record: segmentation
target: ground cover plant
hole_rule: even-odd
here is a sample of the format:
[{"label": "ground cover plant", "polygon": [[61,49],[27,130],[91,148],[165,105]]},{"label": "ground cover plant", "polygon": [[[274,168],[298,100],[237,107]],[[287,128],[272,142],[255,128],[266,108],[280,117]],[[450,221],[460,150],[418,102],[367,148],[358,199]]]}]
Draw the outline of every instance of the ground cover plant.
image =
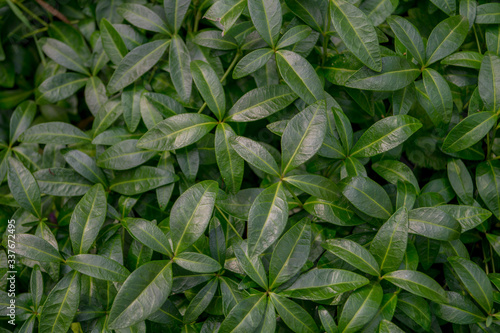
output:
[{"label": "ground cover plant", "polygon": [[[465,0],[404,1],[392,0],[97,0],[60,1],[0,0],[0,233],[0,332],[76,332],[500,332],[500,197],[500,141],[496,136],[500,106],[500,2]],[[8,307],[15,300],[15,316]]]}]

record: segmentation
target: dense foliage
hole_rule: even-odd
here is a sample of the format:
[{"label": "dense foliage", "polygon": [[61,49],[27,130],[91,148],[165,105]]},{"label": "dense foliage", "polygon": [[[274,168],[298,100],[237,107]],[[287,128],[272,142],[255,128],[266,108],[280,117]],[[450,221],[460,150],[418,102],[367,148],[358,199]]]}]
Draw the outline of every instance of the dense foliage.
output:
[{"label": "dense foliage", "polygon": [[[500,3],[478,0],[162,0],[93,0],[62,1],[0,0],[0,231],[4,235],[0,252],[0,332],[9,332],[282,332],[500,332],[500,228],[500,141],[496,137],[500,107]],[[6,278],[15,270],[16,327],[9,323],[12,282]]]}]

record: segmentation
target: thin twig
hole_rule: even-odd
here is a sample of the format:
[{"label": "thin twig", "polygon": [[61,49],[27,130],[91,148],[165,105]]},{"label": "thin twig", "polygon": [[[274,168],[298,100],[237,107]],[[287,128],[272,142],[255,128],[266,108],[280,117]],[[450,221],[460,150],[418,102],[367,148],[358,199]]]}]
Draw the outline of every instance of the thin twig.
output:
[{"label": "thin twig", "polygon": [[65,23],[70,24],[72,23],[60,12],[49,4],[42,0],[35,0],[39,5],[54,16],[58,18]]}]

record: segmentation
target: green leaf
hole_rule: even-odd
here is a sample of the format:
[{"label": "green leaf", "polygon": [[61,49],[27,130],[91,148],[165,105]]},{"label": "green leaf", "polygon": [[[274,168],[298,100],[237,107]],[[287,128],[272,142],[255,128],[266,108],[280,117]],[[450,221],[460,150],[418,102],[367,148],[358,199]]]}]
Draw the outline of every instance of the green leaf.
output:
[{"label": "green leaf", "polygon": [[126,45],[122,38],[118,32],[109,21],[103,18],[100,23],[101,35],[103,48],[110,60],[117,66],[127,54],[128,52]]},{"label": "green leaf", "polygon": [[319,175],[307,174],[303,175],[297,175],[289,176],[283,179],[285,182],[297,187],[303,191],[313,196],[323,199],[331,201],[337,201],[340,196],[340,191],[334,182],[327,178]]},{"label": "green leaf", "polygon": [[448,178],[453,189],[462,202],[468,205],[472,205],[474,203],[473,192],[473,182],[471,177],[465,165],[462,160],[453,159],[448,162],[447,166]]},{"label": "green leaf", "polygon": [[270,298],[279,315],[285,323],[292,331],[297,332],[319,332],[318,327],[309,313],[296,303],[286,298],[274,293],[270,293]]},{"label": "green leaf", "polygon": [[406,115],[398,115],[396,116],[391,116],[378,121],[364,132],[351,150],[350,156],[355,157],[371,157],[391,149],[406,141],[410,136],[422,127],[421,121]]},{"label": "green leaf", "polygon": [[180,36],[175,35],[172,39],[169,55],[169,62],[170,76],[176,90],[180,97],[184,102],[188,102],[190,98],[192,89],[192,70],[190,70],[190,64],[192,64],[189,52],[186,45]]},{"label": "green leaf", "polygon": [[28,129],[32,122],[35,117],[37,109],[36,108],[36,104],[32,101],[25,101],[17,106],[12,115],[10,119],[9,141],[12,144],[17,141],[20,135]]},{"label": "green leaf", "polygon": [[353,292],[346,301],[341,312],[339,322],[339,331],[344,332],[356,332],[367,323],[369,322],[376,313],[382,301],[383,295],[383,291],[380,285],[376,284],[368,285]]},{"label": "green leaf", "polygon": [[467,36],[469,25],[468,19],[465,16],[457,15],[448,18],[439,23],[432,31],[428,39],[426,50],[426,66],[446,57],[456,51],[462,44]]},{"label": "green leaf", "polygon": [[382,187],[369,178],[359,176],[346,179],[341,184],[342,193],[355,207],[364,213],[371,216],[382,219],[388,219],[392,215],[393,209],[389,197]]},{"label": "green leaf", "polygon": [[238,48],[238,42],[231,36],[227,35],[223,36],[219,30],[211,30],[207,31],[203,31],[197,34],[193,41],[195,43],[202,46],[218,50],[232,50]]},{"label": "green leaf", "polygon": [[281,4],[279,0],[248,0],[248,9],[253,23],[260,35],[266,42],[270,46],[274,49],[277,43],[282,23],[282,19]]},{"label": "green leaf", "polygon": [[452,117],[453,103],[452,94],[449,86],[445,79],[436,71],[432,69],[426,68],[423,72],[423,83],[426,91],[431,103],[438,114],[441,114],[443,121],[447,124]]},{"label": "green leaf", "polygon": [[455,324],[464,325],[473,324],[479,322],[485,321],[486,319],[484,315],[478,307],[467,297],[456,292],[449,291],[447,294],[448,302],[447,304],[431,303],[432,313],[444,320]]},{"label": "green leaf", "polygon": [[311,227],[306,220],[302,220],[289,229],[283,236],[275,246],[271,260],[269,270],[269,289],[273,290],[281,285],[297,274],[305,263],[309,255],[311,236]]},{"label": "green leaf", "polygon": [[99,110],[103,107],[108,100],[106,93],[106,89],[103,83],[98,77],[93,76],[88,79],[86,84],[85,91],[85,100],[88,107],[91,112],[94,116],[98,114]]},{"label": "green leaf", "polygon": [[500,110],[500,70],[498,69],[500,65],[500,57],[492,53],[488,52],[484,57],[480,67],[478,88],[481,97],[488,111],[496,112]]},{"label": "green leaf", "polygon": [[72,215],[69,227],[69,232],[74,253],[79,254],[86,254],[94,242],[105,220],[106,216],[107,202],[103,186],[100,184],[96,184],[85,194],[75,207],[75,209]]},{"label": "green leaf", "polygon": [[279,71],[283,79],[292,90],[303,100],[308,104],[314,104],[316,101],[324,99],[324,92],[322,84],[317,74],[309,62],[301,56],[294,52],[285,50],[281,50],[276,53],[276,60]]},{"label": "green leaf", "polygon": [[274,53],[273,49],[267,48],[262,48],[249,53],[241,59],[235,67],[232,75],[233,79],[239,79],[253,73],[265,65],[271,58]]},{"label": "green leaf", "polygon": [[402,313],[408,317],[420,326],[425,330],[430,330],[431,322],[431,314],[429,306],[426,300],[418,296],[411,294],[403,292],[398,295],[398,299],[397,306],[398,312]]},{"label": "green leaf", "polygon": [[170,218],[170,236],[172,240],[174,253],[176,255],[190,246],[204,233],[212,214],[218,189],[218,184],[214,181],[203,181],[189,188],[177,199],[172,208]]},{"label": "green leaf", "polygon": [[222,120],[224,116],[226,109],[225,97],[224,90],[217,75],[211,66],[205,62],[200,60],[196,60],[190,63],[191,72],[195,83],[201,95],[207,104],[210,110],[216,115],[217,119]]},{"label": "green leaf", "polygon": [[184,317],[184,322],[189,323],[195,321],[203,312],[208,307],[212,300],[218,288],[218,278],[214,278],[206,284],[191,301],[185,312]]},{"label": "green leaf", "polygon": [[108,187],[108,182],[106,177],[102,170],[98,167],[95,160],[83,152],[79,150],[67,150],[62,152],[64,159],[74,170],[87,179],[93,183],[100,183],[105,186]]},{"label": "green leaf", "polygon": [[109,81],[107,88],[110,93],[115,93],[132,83],[153,67],[160,59],[170,43],[170,40],[158,40],[147,43],[135,48],[124,57],[114,72]]},{"label": "green leaf", "polygon": [[419,191],[420,189],[417,179],[410,168],[405,164],[401,162],[394,160],[382,160],[372,164],[372,169],[378,174],[386,180],[392,184],[397,185],[399,181],[410,183]]},{"label": "green leaf", "polygon": [[69,329],[77,312],[80,300],[80,273],[73,271],[63,277],[53,288],[47,298],[43,306],[39,319],[39,333],[67,332]]},{"label": "green leaf", "polygon": [[220,326],[219,331],[220,333],[241,332],[253,332],[258,327],[264,316],[266,309],[266,294],[256,294],[258,295],[253,295],[246,298],[237,304],[226,317]]},{"label": "green leaf", "polygon": [[251,279],[264,289],[268,290],[268,282],[266,272],[259,256],[258,255],[250,256],[248,250],[247,243],[243,241],[233,245],[233,249],[237,259],[243,270]]},{"label": "green leaf", "polygon": [[82,196],[92,187],[92,183],[72,169],[60,168],[52,168],[48,169],[43,169],[36,172],[33,175],[37,181],[41,193],[57,196]]},{"label": "green leaf", "polygon": [[380,91],[394,91],[402,89],[412,83],[420,74],[420,70],[417,66],[398,56],[389,56],[381,58],[382,68],[379,72],[366,67],[362,68],[355,73],[345,82],[345,86],[352,88],[358,89]]},{"label": "green leaf", "polygon": [[443,211],[449,215],[455,218],[460,224],[462,228],[462,233],[469,230],[473,229],[481,224],[485,221],[492,215],[490,211],[479,207],[462,205],[440,205],[435,208]]},{"label": "green leaf", "polygon": [[381,321],[379,327],[379,333],[401,333],[405,332],[396,325],[393,323],[385,319]]},{"label": "green leaf", "polygon": [[55,103],[71,96],[77,92],[81,88],[87,84],[88,77],[81,74],[71,73],[63,73],[52,76],[44,81],[39,87],[40,94],[35,101],[39,104],[44,104]]},{"label": "green leaf", "polygon": [[479,194],[484,202],[487,208],[498,218],[500,217],[500,161],[493,160],[491,161],[486,161],[479,164],[476,169],[476,184]]},{"label": "green leaf", "polygon": [[455,15],[456,9],[456,1],[452,0],[431,0],[431,2],[449,16]]},{"label": "green leaf", "polygon": [[343,0],[335,0],[331,2],[330,13],[334,27],[340,37],[344,42],[346,46],[358,59],[371,69],[378,72],[382,70],[382,64],[379,44],[376,32],[368,17],[359,9],[350,3]]},{"label": "green leaf", "polygon": [[131,236],[142,244],[152,249],[153,250],[168,256],[172,256],[172,251],[170,247],[168,239],[159,227],[158,227],[152,222],[139,218],[131,218],[127,217],[122,223]]},{"label": "green leaf", "polygon": [[112,146],[102,153],[97,160],[97,164],[99,167],[113,170],[125,170],[133,168],[145,163],[152,158],[157,155],[157,151],[150,151],[141,149],[136,147],[138,140],[124,140]]},{"label": "green leaf", "polygon": [[123,113],[123,108],[121,102],[116,100],[112,100],[105,103],[104,107],[100,109],[96,116],[95,120],[92,127],[93,136],[95,137],[104,131],[114,123]]},{"label": "green leaf", "polygon": [[141,85],[138,80],[135,84],[131,85],[124,89],[122,93],[121,100],[121,104],[123,108],[123,117],[129,131],[135,132],[138,126],[141,119],[141,106],[142,96],[144,92],[142,84]]},{"label": "green leaf", "polygon": [[41,220],[42,216],[41,195],[39,186],[35,178],[27,168],[18,160],[12,157],[8,157],[8,185],[11,193],[18,204],[23,208],[30,212]]},{"label": "green leaf", "polygon": [[310,35],[312,31],[311,28],[305,25],[298,25],[286,31],[286,32],[280,39],[276,48],[279,49],[295,44],[306,38]]},{"label": "green leaf", "polygon": [[377,262],[370,252],[356,242],[346,239],[329,239],[321,245],[329,251],[358,269],[371,275],[378,276],[380,275],[380,268]]},{"label": "green leaf", "polygon": [[248,247],[250,256],[254,256],[263,252],[279,238],[286,225],[288,214],[288,205],[286,195],[281,182],[267,188],[258,195],[250,208],[248,220]]},{"label": "green leaf", "polygon": [[222,301],[224,313],[226,317],[235,306],[242,301],[248,296],[247,292],[243,290],[239,290],[238,285],[236,282],[228,278],[220,277],[219,280],[220,284],[220,288],[222,296]]},{"label": "green leaf", "polygon": [[447,298],[444,289],[433,279],[427,275],[418,271],[404,270],[399,270],[397,271],[391,272],[383,276],[384,279],[405,290],[415,295],[426,298],[438,303],[447,303]]},{"label": "green leaf", "polygon": [[292,118],[287,125],[283,134],[281,143],[282,155],[282,173],[285,174],[309,160],[319,149],[324,138],[326,130],[326,116],[325,114],[326,102],[321,100],[308,107]]},{"label": "green leaf", "polygon": [[185,252],[177,255],[174,259],[175,263],[183,268],[193,272],[202,273],[210,273],[219,271],[221,268],[220,264],[215,260],[210,257],[203,254],[190,252]]},{"label": "green leaf", "polygon": [[227,33],[231,29],[238,19],[243,11],[246,7],[247,3],[245,0],[225,0],[221,1],[216,1],[205,13],[203,17],[210,20],[219,22],[223,27],[223,35]]},{"label": "green leaf", "polygon": [[178,32],[182,24],[183,19],[190,6],[191,0],[167,0],[163,2],[166,18],[166,23],[170,30],[175,34]]},{"label": "green leaf", "polygon": [[489,280],[486,274],[476,263],[461,257],[450,257],[448,260],[455,273],[465,288],[476,302],[488,313],[491,313],[493,305],[493,289]]},{"label": "green leaf", "polygon": [[369,283],[369,280],[362,276],[349,271],[337,269],[314,269],[302,275],[289,287],[279,293],[281,295],[293,298],[308,300],[322,300],[331,298],[341,293],[347,292],[358,288]]},{"label": "green leaf", "polygon": [[411,233],[418,234],[433,239],[447,241],[451,241],[459,238],[461,231],[461,227],[457,220],[451,216],[436,208],[430,207],[425,207],[412,210],[409,213],[409,232]]},{"label": "green leaf", "polygon": [[146,166],[142,166],[137,168],[124,171],[116,175],[116,176],[111,182],[109,189],[113,191],[121,194],[130,196],[146,192],[164,185],[172,183],[178,179],[173,173],[163,169]]},{"label": "green leaf", "polygon": [[66,260],[66,264],[75,270],[83,274],[99,279],[109,281],[124,282],[131,273],[124,267],[114,260],[99,255],[89,254],[80,254],[71,257]]},{"label": "green leaf", "polygon": [[87,68],[84,67],[80,62],[79,55],[70,47],[64,43],[55,39],[48,37],[42,48],[45,53],[49,57],[57,63],[62,66],[80,73],[88,75],[90,74]]},{"label": "green leaf", "polygon": [[130,3],[122,4],[119,8],[118,6],[117,12],[132,24],[142,29],[161,33],[166,34],[170,34],[165,23],[162,18],[158,15],[152,10],[142,5]]},{"label": "green leaf", "polygon": [[442,149],[446,152],[457,152],[472,146],[484,137],[496,123],[498,116],[493,112],[488,112],[484,111],[484,112],[475,113],[467,117],[455,126],[447,135],[443,143]]},{"label": "green leaf", "polygon": [[240,157],[258,169],[270,174],[280,177],[279,168],[274,158],[264,146],[258,142],[242,136],[233,136],[230,141],[232,147]]},{"label": "green leaf", "polygon": [[346,226],[358,225],[364,223],[361,219],[357,218],[354,211],[346,198],[340,195],[334,202],[325,200],[314,197],[310,197],[304,204],[304,209],[312,215],[317,216],[321,220],[337,225]]},{"label": "green leaf", "polygon": [[322,325],[326,332],[327,333],[336,333],[338,332],[338,328],[332,316],[327,309],[322,306],[319,306],[318,310],[318,314],[320,318]]},{"label": "green leaf", "polygon": [[328,29],[326,26],[328,23],[328,3],[320,0],[286,0],[286,4],[292,11],[296,15],[308,25],[317,31],[322,33],[328,31]]},{"label": "green leaf", "polygon": [[269,116],[285,108],[293,102],[298,97],[287,85],[272,85],[254,89],[242,96],[233,106],[229,111],[228,114],[227,121],[244,122],[255,121]]},{"label": "green leaf", "polygon": [[497,3],[485,3],[487,4],[482,4],[477,7],[475,23],[480,24],[500,24],[500,5]]},{"label": "green leaf", "polygon": [[161,307],[169,295],[172,287],[172,268],[170,263],[166,261],[152,261],[142,265],[131,273],[119,290],[113,302],[109,315],[108,324],[108,328],[113,329],[126,328],[144,320]]},{"label": "green leaf", "polygon": [[56,144],[64,144],[87,143],[91,141],[91,138],[86,134],[76,127],[70,124],[61,122],[49,122],[35,125],[26,130],[19,138],[20,141],[25,143]]},{"label": "green leaf", "polygon": [[158,124],[143,135],[137,144],[137,148],[165,151],[180,149],[198,141],[208,133],[218,123],[212,118],[203,114],[187,113],[168,118]]},{"label": "green leaf", "polygon": [[29,234],[16,234],[16,253],[27,258],[38,261],[43,262],[50,262],[59,263],[63,260],[58,251],[55,247],[47,241],[39,237]]},{"label": "green leaf", "polygon": [[35,311],[39,311],[38,310],[41,304],[41,302],[43,295],[44,289],[43,278],[42,273],[40,269],[40,266],[36,265],[35,265],[31,273],[30,282],[30,292],[33,304],[33,307]]},{"label": "green leaf", "polygon": [[215,151],[217,163],[218,166],[227,188],[231,193],[235,193],[240,189],[243,177],[244,161],[238,154],[231,144],[231,139],[235,137],[236,135],[233,129],[228,124],[222,123],[216,127],[215,142]]},{"label": "green leaf", "polygon": [[404,254],[407,248],[408,236],[408,212],[406,208],[402,207],[395,212],[380,228],[370,244],[370,251],[375,259],[377,261],[382,272],[389,272],[397,270],[403,260]]},{"label": "green leaf", "polygon": [[250,188],[241,190],[234,194],[229,194],[226,198],[222,199],[218,198],[217,201],[217,206],[219,207],[229,214],[240,219],[244,220],[248,220],[248,217],[250,209],[257,196],[263,191],[263,189],[257,188]]},{"label": "green leaf", "polygon": [[478,52],[468,51],[461,52],[457,52],[447,57],[441,61],[442,64],[476,69],[480,69],[484,56]]},{"label": "green leaf", "polygon": [[353,145],[353,132],[351,124],[348,117],[344,113],[341,109],[333,109],[333,115],[335,124],[335,128],[341,141],[345,151],[350,151]]}]

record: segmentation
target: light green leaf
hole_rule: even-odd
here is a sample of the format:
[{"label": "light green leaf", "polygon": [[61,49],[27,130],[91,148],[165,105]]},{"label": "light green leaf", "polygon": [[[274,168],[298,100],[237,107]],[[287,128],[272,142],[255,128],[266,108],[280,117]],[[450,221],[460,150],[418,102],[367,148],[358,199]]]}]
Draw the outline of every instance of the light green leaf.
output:
[{"label": "light green leaf", "polygon": [[109,81],[107,88],[110,93],[115,93],[132,83],[153,67],[157,63],[164,53],[170,43],[170,40],[158,40],[141,45],[135,48],[124,57],[114,72]]},{"label": "light green leaf", "polygon": [[464,325],[473,324],[479,322],[485,321],[486,319],[484,315],[481,311],[468,297],[455,292],[449,291],[447,294],[448,302],[447,304],[431,303],[432,313],[444,320],[455,324]]},{"label": "light green leaf", "polygon": [[287,85],[272,85],[254,89],[242,96],[233,106],[229,111],[228,114],[227,121],[244,122],[253,121],[268,117],[268,116],[285,108],[293,102],[298,97]]},{"label": "light green leaf", "polygon": [[394,148],[405,141],[414,133],[422,127],[421,121],[406,115],[398,115],[396,116],[391,116],[378,121],[364,132],[363,134],[351,150],[349,155],[353,157],[370,157]]},{"label": "light green leaf", "polygon": [[105,186],[107,186],[108,182],[106,177],[101,169],[97,165],[95,160],[83,152],[79,150],[67,150],[62,152],[65,160],[74,170],[87,179],[93,183],[100,183]]},{"label": "light green leaf", "polygon": [[132,237],[142,244],[152,249],[153,250],[168,256],[172,256],[172,251],[168,239],[159,227],[156,226],[155,223],[139,218],[132,218],[126,217],[122,222],[122,224],[126,229]]},{"label": "light green leaf", "polygon": [[285,174],[309,160],[320,148],[324,138],[326,130],[326,114],[325,116],[326,102],[321,100],[308,107],[292,118],[287,125],[283,134],[281,143],[282,157],[282,173]]},{"label": "light green leaf", "polygon": [[166,18],[166,23],[169,29],[175,34],[177,33],[181,26],[184,18],[190,6],[191,0],[167,0],[163,1]]},{"label": "light green leaf", "polygon": [[233,79],[239,79],[253,73],[262,67],[267,63],[274,53],[273,49],[267,48],[262,48],[249,53],[241,59],[235,67],[232,75]]},{"label": "light green leaf", "polygon": [[489,210],[498,218],[500,217],[500,161],[494,160],[486,161],[479,164],[476,169],[476,185],[480,196]]},{"label": "light green leaf", "polygon": [[292,185],[297,187],[303,191],[313,196],[330,201],[337,201],[340,196],[340,191],[334,182],[327,178],[319,175],[309,174],[305,174],[303,175],[297,175],[289,176],[283,179],[286,182]]},{"label": "light green leaf", "polygon": [[172,39],[169,55],[169,62],[170,76],[177,92],[184,102],[188,102],[190,98],[192,89],[192,70],[190,70],[190,64],[192,64],[189,52],[186,45],[181,37],[175,35]]},{"label": "light green leaf", "polygon": [[70,257],[66,260],[66,264],[75,270],[83,274],[99,279],[105,280],[107,281],[124,282],[130,274],[128,270],[116,261],[99,255],[89,254],[81,254]]},{"label": "light green leaf", "polygon": [[157,155],[157,151],[150,151],[141,149],[136,147],[138,140],[124,140],[112,146],[104,151],[97,160],[97,165],[100,167],[113,170],[124,170],[131,169],[145,163],[152,158]]},{"label": "light green leaf", "polygon": [[189,188],[177,199],[172,208],[170,218],[170,235],[173,245],[174,255],[178,254],[190,246],[204,233],[212,214],[218,189],[218,184],[214,181],[209,180],[201,182]]},{"label": "light green leaf", "polygon": [[459,238],[461,231],[461,227],[457,220],[451,216],[436,208],[432,207],[425,207],[412,210],[409,213],[409,232],[427,237],[427,238],[446,241],[451,241]]},{"label": "light green leaf", "polygon": [[266,272],[263,265],[259,255],[250,256],[248,250],[247,243],[243,241],[233,245],[233,249],[237,259],[243,270],[251,279],[264,289],[268,289],[268,282]]},{"label": "light green leaf", "polygon": [[280,177],[279,168],[274,158],[264,146],[258,142],[242,136],[234,136],[230,141],[233,148],[238,154],[242,158],[250,164],[259,169],[267,173]]},{"label": "light green leaf", "polygon": [[454,0],[431,0],[432,3],[441,10],[449,16],[455,15],[456,11],[456,1]]},{"label": "light green leaf", "polygon": [[398,56],[388,56],[381,59],[382,69],[378,71],[374,71],[370,68],[364,67],[359,70],[355,73],[345,82],[345,86],[352,88],[358,89],[380,91],[394,91],[402,89],[412,83],[420,74],[420,70],[417,66],[403,58]]},{"label": "light green leaf", "polygon": [[340,37],[344,42],[347,48],[362,62],[371,69],[378,72],[382,70],[382,65],[380,53],[380,49],[376,32],[369,18],[359,9],[349,2],[342,0],[335,0],[331,2],[330,13],[334,27]]},{"label": "light green leaf", "polygon": [[98,114],[99,110],[104,106],[108,99],[106,95],[106,89],[104,85],[100,79],[95,76],[91,76],[88,80],[86,84],[85,91],[85,100],[88,107],[91,112],[94,116]]},{"label": "light green leaf", "polygon": [[84,75],[75,73],[62,73],[50,77],[40,84],[39,88],[40,94],[35,101],[39,104],[44,104],[55,103],[71,96],[86,84],[88,77]]},{"label": "light green leaf", "polygon": [[329,239],[322,244],[323,247],[337,256],[363,272],[371,275],[378,276],[380,275],[380,268],[377,262],[370,252],[357,243],[351,240],[337,238],[339,239]]},{"label": "light green leaf", "polygon": [[443,143],[442,149],[446,152],[458,152],[470,147],[483,138],[496,123],[498,116],[493,112],[482,111],[471,115],[467,117],[455,126],[447,135]]},{"label": "light green leaf", "polygon": [[279,295],[280,294],[271,293],[270,298],[280,317],[290,329],[294,332],[317,332],[319,331],[316,324],[310,314],[306,311],[300,306],[296,303],[286,298]]},{"label": "light green leaf", "polygon": [[444,289],[433,279],[427,275],[418,271],[404,270],[399,270],[397,271],[391,272],[383,276],[384,279],[405,290],[415,295],[426,298],[438,303],[447,303],[447,298]]},{"label": "light green leaf", "polygon": [[219,271],[221,268],[220,264],[215,260],[208,256],[203,254],[191,252],[184,252],[175,256],[174,261],[175,263],[183,268],[193,272],[200,273],[211,273]]},{"label": "light green leaf", "polygon": [[143,135],[137,144],[137,148],[165,151],[180,149],[198,141],[218,124],[213,118],[202,114],[190,113],[185,113],[168,118],[158,124]]},{"label": "light green leaf", "polygon": [[195,83],[201,95],[207,104],[210,110],[216,115],[217,119],[222,120],[224,116],[226,109],[225,97],[224,90],[217,75],[211,66],[205,62],[200,60],[196,60],[190,63],[191,72]]},{"label": "light green leaf", "polygon": [[42,48],[45,53],[49,57],[57,63],[62,66],[80,73],[88,75],[90,74],[86,67],[82,66],[78,53],[70,47],[64,43],[58,40],[48,37]]},{"label": "light green leaf", "polygon": [[227,123],[221,123],[216,127],[215,142],[215,151],[217,163],[218,166],[227,188],[231,193],[235,193],[240,189],[243,179],[244,161],[237,153],[231,144],[231,139],[235,137],[236,135],[233,129]]},{"label": "light green leaf", "polygon": [[458,49],[462,44],[467,36],[469,25],[468,19],[465,16],[457,15],[446,19],[439,23],[432,31],[428,39],[426,50],[426,66],[427,66],[449,55]]},{"label": "light green leaf", "polygon": [[152,261],[142,265],[132,272],[119,290],[113,302],[109,315],[108,324],[108,328],[113,329],[126,328],[144,320],[161,307],[169,295],[172,287],[172,268],[170,263],[166,261]]},{"label": "light green leaf", "polygon": [[496,112],[500,110],[500,68],[499,70],[500,62],[500,57],[491,53],[487,53],[484,57],[480,67],[478,88],[481,98],[486,106],[487,110],[491,111]]},{"label": "light green leaf", "polygon": [[41,238],[34,235],[28,234],[16,234],[16,253],[27,258],[38,261],[43,262],[51,262],[58,263],[63,261],[63,259],[60,255],[58,251],[52,244],[45,240]]},{"label": "light green leaf", "polygon": [[69,232],[74,254],[86,254],[94,242],[106,218],[107,202],[103,186],[100,184],[96,184],[85,194],[75,207],[69,226]]},{"label": "light green leaf", "polygon": [[277,43],[282,23],[282,17],[281,4],[279,0],[248,0],[248,9],[253,23],[260,35],[266,42],[270,46],[274,49]]},{"label": "light green leaf", "polygon": [[477,6],[476,14],[475,23],[480,24],[500,24],[500,4],[496,3],[485,3]]},{"label": "light green leaf", "polygon": [[425,47],[421,36],[419,32],[415,26],[403,17],[397,16],[392,16],[387,19],[387,22],[398,39],[417,61],[421,65],[425,65]]},{"label": "light green leaf", "polygon": [[56,196],[82,196],[94,185],[88,180],[72,169],[66,168],[51,168],[49,169],[43,169],[34,173],[34,176],[40,188],[41,193]]},{"label": "light green leaf", "polygon": [[253,332],[258,326],[264,317],[266,309],[266,298],[265,294],[256,294],[246,298],[237,304],[226,317],[220,326],[218,333],[247,332]]},{"label": "light green leaf", "polygon": [[364,213],[371,216],[382,219],[387,219],[391,217],[393,210],[389,197],[382,187],[369,178],[360,176],[345,179],[341,184],[342,194],[358,209]]},{"label": "light green leaf", "polygon": [[10,121],[9,140],[11,144],[15,143],[21,134],[27,130],[35,117],[37,109],[36,105],[33,101],[29,100],[22,103],[18,105],[12,114]]},{"label": "light green leaf", "polygon": [[21,142],[29,143],[52,144],[50,143],[59,144],[69,144],[90,142],[91,140],[89,136],[76,127],[68,123],[56,122],[49,122],[32,126],[18,137]]},{"label": "light green leaf", "polygon": [[248,241],[249,255],[252,256],[262,253],[279,238],[285,227],[288,216],[288,205],[286,195],[281,182],[267,188],[258,195],[250,208],[248,220]]},{"label": "light green leaf", "polygon": [[116,65],[118,65],[126,55],[128,51],[124,41],[118,32],[109,21],[104,18],[100,21],[101,36],[103,48],[110,60]]},{"label": "light green leaf", "polygon": [[137,168],[128,170],[116,174],[118,175],[112,180],[109,189],[115,192],[125,195],[129,195],[129,196],[138,194],[172,183],[178,179],[172,172],[158,168],[146,166],[141,166]]},{"label": "light green leaf", "polygon": [[380,285],[377,282],[376,284],[368,285],[353,292],[349,297],[343,306],[339,321],[339,330],[342,332],[356,332],[367,323],[369,322],[376,313],[382,301],[383,295],[383,291]]},{"label": "light green leaf", "polygon": [[402,261],[407,247],[408,237],[408,212],[406,208],[402,207],[395,212],[380,228],[370,244],[370,251],[380,267],[380,271],[385,272],[390,272],[398,269]]},{"label": "light green leaf", "polygon": [[419,192],[420,188],[417,179],[410,168],[405,164],[401,162],[394,160],[382,160],[372,164],[372,169],[378,174],[386,180],[396,186],[399,181],[411,183]]},{"label": "light green leaf", "polygon": [[161,33],[166,34],[170,34],[165,23],[162,18],[158,15],[152,10],[140,4],[126,3],[117,8],[117,12],[132,24],[142,29]]},{"label": "light green leaf", "polygon": [[281,50],[276,53],[276,61],[281,75],[289,87],[303,100],[308,104],[312,104],[319,100],[325,99],[324,94],[323,86],[317,74],[311,64],[301,56],[294,52],[285,50]]},{"label": "light green leaf", "polygon": [[41,192],[39,186],[35,178],[27,168],[18,160],[12,157],[8,157],[8,185],[13,197],[20,206],[30,212],[38,218],[42,219]]}]

